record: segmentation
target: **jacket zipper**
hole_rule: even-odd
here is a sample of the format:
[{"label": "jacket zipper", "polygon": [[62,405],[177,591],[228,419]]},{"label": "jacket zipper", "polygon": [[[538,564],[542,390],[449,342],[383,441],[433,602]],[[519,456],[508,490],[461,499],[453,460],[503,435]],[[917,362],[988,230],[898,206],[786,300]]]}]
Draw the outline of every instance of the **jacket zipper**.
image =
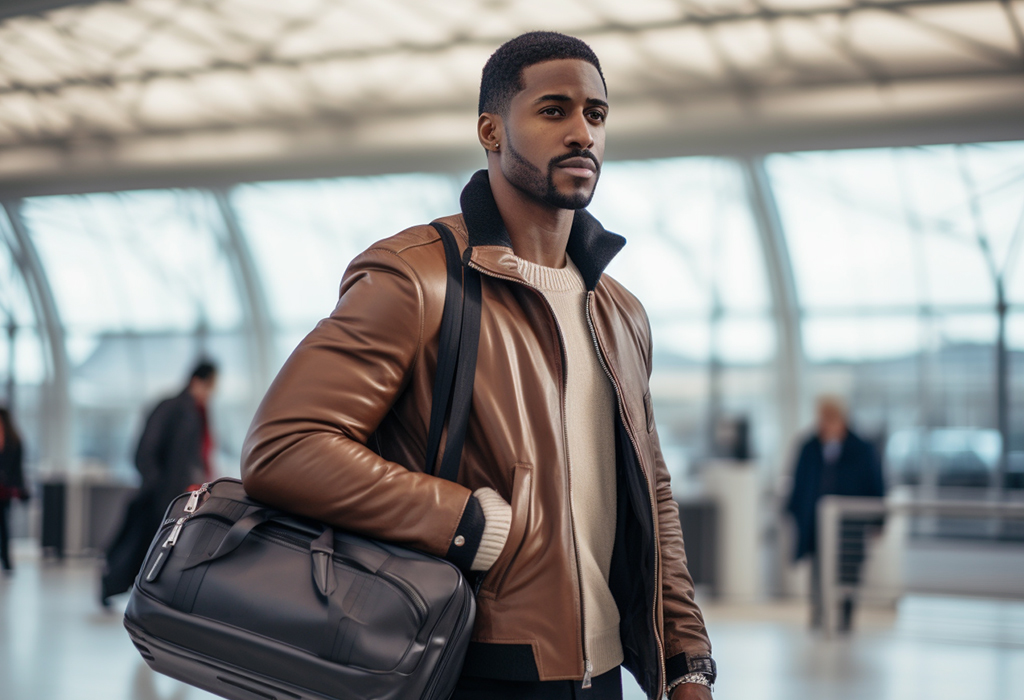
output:
[{"label": "jacket zipper", "polygon": [[[659,655],[660,687],[659,698],[665,694],[665,678],[666,674],[663,645],[657,619],[658,577],[660,552],[656,530],[657,524],[656,505],[649,485],[645,490],[651,505],[652,523],[652,534],[654,534],[654,562],[655,574],[652,616],[652,624]],[[639,465],[641,465],[640,451],[635,438],[630,430],[623,408],[622,396],[618,385],[605,360],[591,315],[591,303],[594,295],[593,291],[588,291],[587,295],[586,312],[587,321],[594,345],[601,365],[611,382],[617,397],[617,404],[622,422],[631,443]]]},{"label": "jacket zipper", "polygon": [[567,359],[564,347],[564,340],[552,306],[540,289],[524,280],[487,271],[470,261],[468,265],[479,272],[492,277],[521,284],[536,291],[547,307],[554,323],[559,340],[559,348],[562,361],[562,383],[561,418],[563,438],[563,448],[565,452],[567,465],[566,476],[570,517],[570,526],[572,535],[580,603],[580,617],[581,647],[584,663],[584,673],[581,687],[587,689],[592,688],[592,676],[593,666],[588,654],[586,639],[585,616],[581,561],[572,495],[572,467],[569,456],[566,420],[567,372]]}]

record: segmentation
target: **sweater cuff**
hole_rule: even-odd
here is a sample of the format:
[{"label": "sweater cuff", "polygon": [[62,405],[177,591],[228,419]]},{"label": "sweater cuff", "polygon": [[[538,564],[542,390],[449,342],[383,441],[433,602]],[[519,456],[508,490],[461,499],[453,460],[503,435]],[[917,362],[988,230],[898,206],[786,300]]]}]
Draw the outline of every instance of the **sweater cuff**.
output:
[{"label": "sweater cuff", "polygon": [[484,512],[477,497],[471,495],[466,505],[452,541],[446,554],[446,558],[464,572],[469,572],[480,545],[485,526]]},{"label": "sweater cuff", "polygon": [[499,495],[492,489],[487,487],[476,490],[473,495],[479,502],[483,511],[485,522],[478,550],[470,568],[474,571],[488,571],[495,562],[503,549],[509,534],[511,522],[511,506]]}]

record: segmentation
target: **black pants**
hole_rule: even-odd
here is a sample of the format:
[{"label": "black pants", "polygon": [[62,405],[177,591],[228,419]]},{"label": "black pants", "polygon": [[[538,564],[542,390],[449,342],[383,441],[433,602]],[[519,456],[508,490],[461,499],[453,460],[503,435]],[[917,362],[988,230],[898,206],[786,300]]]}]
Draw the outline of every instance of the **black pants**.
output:
[{"label": "black pants", "polygon": [[[812,613],[811,624],[813,628],[821,628],[824,623],[824,606],[821,577],[820,562],[818,555],[812,555],[811,562],[811,591]],[[855,605],[855,597],[847,595],[839,601],[841,606],[840,610],[839,631],[850,631]]]},{"label": "black pants", "polygon": [[622,700],[622,690],[620,668],[616,668],[592,679],[592,687],[584,690],[580,681],[508,681],[462,676],[450,700]]},{"label": "black pants", "polygon": [[152,496],[140,492],[129,504],[120,527],[114,539],[107,549],[105,565],[101,583],[103,599],[128,591],[131,587],[143,563],[150,544],[161,524],[163,510],[155,502]]},{"label": "black pants", "polygon": [[10,536],[8,519],[10,500],[0,500],[0,565],[5,570],[12,570],[12,564],[10,558],[9,540]]}]

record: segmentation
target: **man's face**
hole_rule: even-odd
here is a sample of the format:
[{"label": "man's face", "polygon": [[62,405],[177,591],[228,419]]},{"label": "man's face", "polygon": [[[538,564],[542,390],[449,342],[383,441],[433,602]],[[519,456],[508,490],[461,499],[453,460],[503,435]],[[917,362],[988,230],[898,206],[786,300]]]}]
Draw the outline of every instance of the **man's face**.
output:
[{"label": "man's face", "polygon": [[846,423],[845,416],[841,408],[831,403],[825,403],[818,406],[818,427],[820,439],[825,442],[841,440],[845,437],[846,431]]},{"label": "man's face", "polygon": [[190,392],[197,403],[204,406],[208,404],[216,386],[216,374],[208,379],[193,378],[190,383]]},{"label": "man's face", "polygon": [[505,120],[505,137],[501,147],[501,170],[507,180],[519,190],[553,207],[564,209],[579,209],[587,206],[592,199],[600,173],[605,144],[605,123],[608,111],[607,98],[602,80],[596,68],[588,62],[574,59],[558,59],[535,64],[524,69],[522,76],[524,87],[512,100]]}]

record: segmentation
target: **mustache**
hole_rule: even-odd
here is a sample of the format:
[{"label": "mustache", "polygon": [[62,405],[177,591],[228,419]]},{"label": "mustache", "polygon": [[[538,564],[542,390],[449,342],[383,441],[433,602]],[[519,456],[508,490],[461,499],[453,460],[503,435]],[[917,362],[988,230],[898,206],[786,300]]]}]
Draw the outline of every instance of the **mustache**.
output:
[{"label": "mustache", "polygon": [[575,149],[570,152],[553,158],[549,161],[549,169],[568,159],[583,157],[592,160],[595,165],[596,170],[600,173],[601,165],[597,158],[592,152],[587,149]]}]

